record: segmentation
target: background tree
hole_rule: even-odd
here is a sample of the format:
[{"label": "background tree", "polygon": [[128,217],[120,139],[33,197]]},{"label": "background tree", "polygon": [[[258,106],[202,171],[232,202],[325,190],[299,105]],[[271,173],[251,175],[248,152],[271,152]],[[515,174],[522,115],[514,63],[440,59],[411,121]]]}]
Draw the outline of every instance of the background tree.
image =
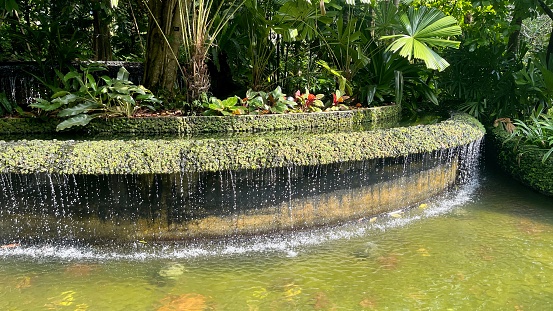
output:
[{"label": "background tree", "polygon": [[92,8],[91,8],[93,19],[92,49],[93,49],[94,60],[102,60],[107,61],[112,60],[111,31],[110,27],[112,20],[112,10],[113,8],[111,0],[93,0],[91,2]]},{"label": "background tree", "polygon": [[148,0],[147,5],[149,16],[149,24],[147,37],[143,84],[154,92],[166,92],[170,94],[174,94],[177,82],[177,78],[179,69],[178,55],[182,42],[182,20],[180,2],[185,0]]}]

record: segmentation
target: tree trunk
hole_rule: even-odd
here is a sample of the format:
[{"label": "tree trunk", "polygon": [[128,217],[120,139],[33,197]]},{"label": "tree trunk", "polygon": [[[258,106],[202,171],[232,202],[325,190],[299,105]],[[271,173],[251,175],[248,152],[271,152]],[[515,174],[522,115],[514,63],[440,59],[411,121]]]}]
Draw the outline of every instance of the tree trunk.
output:
[{"label": "tree trunk", "polygon": [[[551,70],[550,65],[549,67],[551,58],[553,55],[553,28],[550,34],[549,40],[546,53],[546,65],[549,70]],[[538,3],[547,16],[552,20],[553,20],[553,10],[547,6],[543,0],[538,0]]]},{"label": "tree trunk", "polygon": [[205,48],[198,46],[193,52],[192,58],[189,61],[186,72],[187,86],[188,94],[187,92],[188,101],[191,101],[199,99],[203,93],[207,93],[211,85],[210,76],[208,68],[206,63],[205,52]]},{"label": "tree trunk", "polygon": [[511,53],[515,56],[518,52],[520,44],[520,35],[523,19],[523,17],[517,14],[516,15],[517,10],[515,13],[516,14],[513,18],[510,24],[511,28],[515,30],[510,34],[507,46],[507,52]]},{"label": "tree trunk", "polygon": [[92,45],[94,53],[94,60],[108,61],[112,60],[111,38],[110,27],[110,19],[107,13],[103,9],[99,8],[93,11],[93,40]]},{"label": "tree trunk", "polygon": [[151,12],[149,20],[149,29],[147,37],[147,41],[144,77],[144,85],[151,90],[155,92],[166,91],[174,95],[178,74],[179,65],[177,57],[182,41],[182,31],[180,13],[178,3],[179,0],[148,0],[148,6]]}]

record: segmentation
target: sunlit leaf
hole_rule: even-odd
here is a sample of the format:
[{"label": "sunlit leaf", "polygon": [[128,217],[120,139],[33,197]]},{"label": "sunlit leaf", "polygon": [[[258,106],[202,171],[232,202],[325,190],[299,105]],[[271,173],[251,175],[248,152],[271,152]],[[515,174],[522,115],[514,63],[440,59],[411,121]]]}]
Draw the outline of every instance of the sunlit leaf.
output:
[{"label": "sunlit leaf", "polygon": [[96,117],[93,115],[83,114],[79,114],[64,121],[57,125],[56,130],[56,131],[60,131],[74,126],[83,126],[87,125],[90,121],[94,119]]},{"label": "sunlit leaf", "polygon": [[128,81],[129,79],[130,73],[123,67],[121,67],[117,75],[117,79],[119,80]]},{"label": "sunlit leaf", "polygon": [[84,113],[86,113],[91,110],[96,109],[100,107],[96,102],[87,101],[79,104],[73,107],[66,108],[59,112],[58,116],[61,117],[65,117],[72,116]]},{"label": "sunlit leaf", "polygon": [[449,63],[434,51],[431,47],[446,47],[459,48],[460,41],[449,40],[449,37],[456,36],[461,34],[461,28],[457,25],[457,21],[452,16],[445,16],[439,9],[423,7],[418,8],[410,7],[407,12],[400,15],[399,20],[401,27],[398,29],[400,34],[386,36],[382,36],[381,39],[395,39],[387,48],[389,51],[398,52],[402,56],[410,60],[415,59],[423,60],[428,68],[441,71],[448,67]]}]

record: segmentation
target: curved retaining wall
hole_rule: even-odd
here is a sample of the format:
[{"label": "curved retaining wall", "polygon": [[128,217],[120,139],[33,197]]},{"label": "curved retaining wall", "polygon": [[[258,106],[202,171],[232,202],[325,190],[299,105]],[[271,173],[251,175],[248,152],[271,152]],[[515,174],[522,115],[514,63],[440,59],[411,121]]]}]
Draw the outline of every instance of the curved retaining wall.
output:
[{"label": "curved retaining wall", "polygon": [[[16,241],[27,243],[73,239],[93,243],[147,241],[179,241],[191,239],[261,234],[307,229],[361,219],[419,204],[454,184],[458,173],[458,156],[452,158],[427,155],[413,158],[407,162],[387,163],[383,166],[381,161],[372,161],[311,169],[301,168],[278,170],[242,172],[158,177],[157,183],[145,176],[135,177],[122,176],[85,182],[62,176],[34,176],[20,180],[14,176],[1,180],[0,184],[15,183],[9,188],[18,193],[20,200],[6,199],[0,194],[0,242],[7,244]],[[2,206],[10,206],[7,213],[2,214]],[[38,182],[40,187],[31,187]],[[42,197],[34,196],[38,192]]]},{"label": "curved retaining wall", "polygon": [[457,114],[445,121],[431,125],[395,128],[362,132],[307,134],[294,133],[289,135],[232,137],[226,138],[184,139],[150,139],[82,141],[34,140],[0,141],[0,172],[25,173],[43,172],[65,174],[155,174],[189,172],[201,172],[282,167],[291,166],[308,166],[382,158],[391,158],[414,154],[425,153],[467,145],[482,138],[485,132],[481,124],[467,115]]},{"label": "curved retaining wall", "polygon": [[75,240],[95,244],[119,242],[183,240],[199,238],[271,233],[329,225],[364,218],[418,204],[455,184],[478,151],[478,144],[485,132],[481,124],[469,115],[457,114],[438,124],[358,132],[303,134],[238,135],[224,138],[107,140],[89,141],[27,140],[0,142],[0,245],[19,241],[24,244]]},{"label": "curved retaining wall", "polygon": [[494,151],[496,154],[497,162],[502,169],[524,184],[540,192],[549,196],[553,196],[553,157],[549,157],[549,159],[543,164],[542,159],[546,151],[534,149],[521,150],[517,145],[517,142],[513,140],[504,142],[509,136],[507,132],[498,127],[490,131],[491,141],[494,147]]},{"label": "curved retaining wall", "polygon": [[[225,117],[215,116],[163,117],[145,118],[122,118],[96,119],[84,128],[72,128],[71,131],[91,134],[102,133],[110,133],[161,134],[166,133],[175,134],[247,132],[272,131],[277,130],[322,128],[347,129],[359,124],[368,124],[370,128],[381,124],[394,123],[398,121],[401,113],[401,107],[396,105],[362,109],[317,113],[300,113],[256,115],[241,115]],[[60,120],[50,118],[46,119],[34,118],[0,118],[0,134],[55,133],[55,129]]]}]

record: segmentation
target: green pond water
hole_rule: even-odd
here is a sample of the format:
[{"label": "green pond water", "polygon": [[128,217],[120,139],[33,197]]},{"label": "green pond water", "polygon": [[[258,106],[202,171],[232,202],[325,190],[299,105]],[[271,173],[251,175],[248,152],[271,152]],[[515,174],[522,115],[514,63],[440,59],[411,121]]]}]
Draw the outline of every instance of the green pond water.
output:
[{"label": "green pond water", "polygon": [[504,176],[485,169],[475,180],[441,197],[409,210],[383,215],[371,220],[363,220],[338,227],[245,240],[174,246],[136,245],[134,249],[107,248],[102,250],[47,246],[0,248],[0,310],[553,310],[553,199],[532,192]]}]

